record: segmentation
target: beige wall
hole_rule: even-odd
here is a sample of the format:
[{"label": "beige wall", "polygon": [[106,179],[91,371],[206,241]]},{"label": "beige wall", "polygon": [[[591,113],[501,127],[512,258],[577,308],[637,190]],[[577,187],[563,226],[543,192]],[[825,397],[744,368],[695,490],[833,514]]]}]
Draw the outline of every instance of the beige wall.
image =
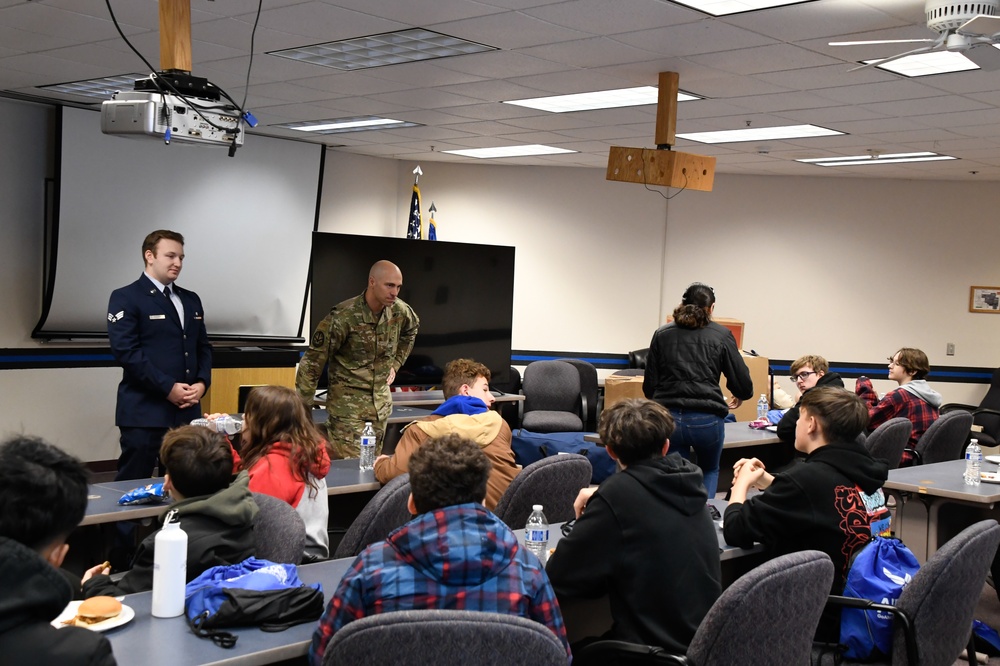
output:
[{"label": "beige wall", "polygon": [[[421,187],[425,211],[434,200],[441,239],[516,246],[516,267],[513,345],[516,349],[621,353],[647,345],[652,331],[677,302],[689,281],[712,283],[719,295],[718,314],[747,321],[745,344],[772,358],[792,358],[804,353],[821,353],[832,361],[879,362],[900,346],[919,346],[929,353],[933,365],[1000,366],[1000,316],[967,313],[968,286],[1000,284],[991,243],[1000,197],[996,184],[888,180],[717,176],[713,193],[684,192],[669,201],[637,185],[606,182],[602,170],[481,164],[422,163]],[[0,99],[0,223],[6,242],[0,246],[0,285],[4,292],[5,317],[0,317],[0,348],[42,346],[29,338],[41,307],[43,181],[50,168],[45,151],[52,117],[43,107]],[[0,435],[22,431],[42,435],[90,461],[117,457],[117,431],[112,424],[118,369],[0,370]],[[321,231],[402,236],[405,230],[414,163],[328,152],[319,227]],[[978,402],[985,386],[937,383],[947,401]],[[489,299],[489,274],[468,275]],[[944,356],[946,342],[956,343],[956,357]],[[883,380],[875,385],[882,392],[892,386]]]}]

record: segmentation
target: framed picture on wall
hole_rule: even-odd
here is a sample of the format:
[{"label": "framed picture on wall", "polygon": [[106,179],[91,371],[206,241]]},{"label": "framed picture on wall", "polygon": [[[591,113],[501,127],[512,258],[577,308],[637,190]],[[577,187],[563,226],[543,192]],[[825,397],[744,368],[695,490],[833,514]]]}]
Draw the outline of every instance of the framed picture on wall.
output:
[{"label": "framed picture on wall", "polygon": [[978,286],[972,286],[970,289],[969,311],[975,313],[991,313],[1000,314],[1000,287]]}]

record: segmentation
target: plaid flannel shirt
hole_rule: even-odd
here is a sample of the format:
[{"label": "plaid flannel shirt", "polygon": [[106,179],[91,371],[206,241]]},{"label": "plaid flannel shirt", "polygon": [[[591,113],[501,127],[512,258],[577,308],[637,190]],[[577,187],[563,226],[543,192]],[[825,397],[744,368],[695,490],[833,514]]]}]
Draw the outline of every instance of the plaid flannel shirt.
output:
[{"label": "plaid flannel shirt", "polygon": [[384,541],[370,545],[359,555],[342,579],[314,633],[308,659],[313,666],[322,666],[326,646],[337,631],[349,622],[373,614],[414,609],[445,609],[493,612],[519,616],[539,622],[552,630],[570,653],[569,645],[560,609],[547,575],[537,557],[520,546],[514,533],[493,514],[480,504],[461,504],[447,507],[423,514],[396,530]]},{"label": "plaid flannel shirt", "polygon": [[856,384],[856,392],[868,406],[870,418],[868,429],[873,430],[891,418],[904,417],[912,421],[913,427],[907,448],[915,448],[920,437],[940,415],[938,409],[914,394],[900,387],[889,392],[880,401],[868,377],[860,377]]}]

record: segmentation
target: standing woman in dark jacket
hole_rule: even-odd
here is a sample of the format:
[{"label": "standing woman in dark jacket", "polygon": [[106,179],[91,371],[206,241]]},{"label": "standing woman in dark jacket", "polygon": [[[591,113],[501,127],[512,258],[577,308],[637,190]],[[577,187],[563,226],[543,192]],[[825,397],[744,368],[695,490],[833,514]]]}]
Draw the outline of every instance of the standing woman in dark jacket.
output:
[{"label": "standing woman in dark jacket", "polygon": [[[671,450],[690,460],[692,448],[704,475],[704,482],[709,499],[716,495],[720,459],[724,441],[723,417],[753,395],[753,386],[749,371],[729,330],[711,320],[715,302],[714,290],[706,284],[694,283],[684,292],[681,303],[673,312],[673,321],[661,327],[654,333],[650,346],[643,383],[644,396],[668,407],[675,421],[676,429],[671,440]],[[719,382],[720,373],[726,377],[728,389],[733,396],[728,404],[724,398]]]}]

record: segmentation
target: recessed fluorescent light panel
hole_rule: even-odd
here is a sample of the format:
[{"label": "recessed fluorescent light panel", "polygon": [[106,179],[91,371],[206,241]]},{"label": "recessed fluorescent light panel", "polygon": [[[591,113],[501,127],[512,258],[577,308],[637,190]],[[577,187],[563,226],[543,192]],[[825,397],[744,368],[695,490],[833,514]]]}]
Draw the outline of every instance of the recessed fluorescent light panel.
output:
[{"label": "recessed fluorescent light panel", "polygon": [[136,80],[148,78],[148,75],[133,73],[87,80],[41,86],[37,86],[40,89],[55,92],[93,98],[110,99],[115,92],[122,91],[132,91]]},{"label": "recessed fluorescent light panel", "polygon": [[931,152],[915,152],[911,153],[886,154],[872,155],[874,154],[852,156],[821,158],[800,159],[795,161],[813,164],[819,166],[852,166],[878,164],[897,164],[901,163],[952,160],[956,158]]},{"label": "recessed fluorescent light panel", "polygon": [[750,141],[794,139],[841,135],[843,132],[813,125],[797,125],[762,128],[750,128],[735,130],[730,130],[677,134],[677,137],[697,142],[711,144]]},{"label": "recessed fluorescent light panel", "polygon": [[273,125],[279,127],[318,134],[330,134],[382,129],[391,129],[420,126],[416,123],[370,116],[298,122]]},{"label": "recessed fluorescent light panel", "polygon": [[482,159],[529,156],[572,153],[577,151],[542,145],[535,144],[533,145],[526,145],[473,149],[451,150],[441,151],[446,153]]},{"label": "recessed fluorescent light panel", "polygon": [[453,37],[428,30],[417,28],[406,30],[270,52],[268,54],[347,71],[496,50],[498,48]]},{"label": "recessed fluorescent light panel", "polygon": [[682,5],[715,16],[720,16],[753,11],[795,4],[800,4],[813,0],[671,0],[676,4]]},{"label": "recessed fluorescent light panel", "polygon": [[[923,53],[904,57],[887,63],[883,65],[874,65],[880,69],[891,71],[909,77],[917,77],[938,74],[980,69],[976,64],[958,52],[940,51],[939,52]],[[862,61],[866,64],[871,64],[877,60]]]},{"label": "recessed fluorescent light panel", "polygon": [[[545,97],[505,101],[504,103],[558,113],[657,104],[658,100],[658,88],[649,86]],[[677,98],[678,102],[694,100],[702,98],[679,91]]]}]

